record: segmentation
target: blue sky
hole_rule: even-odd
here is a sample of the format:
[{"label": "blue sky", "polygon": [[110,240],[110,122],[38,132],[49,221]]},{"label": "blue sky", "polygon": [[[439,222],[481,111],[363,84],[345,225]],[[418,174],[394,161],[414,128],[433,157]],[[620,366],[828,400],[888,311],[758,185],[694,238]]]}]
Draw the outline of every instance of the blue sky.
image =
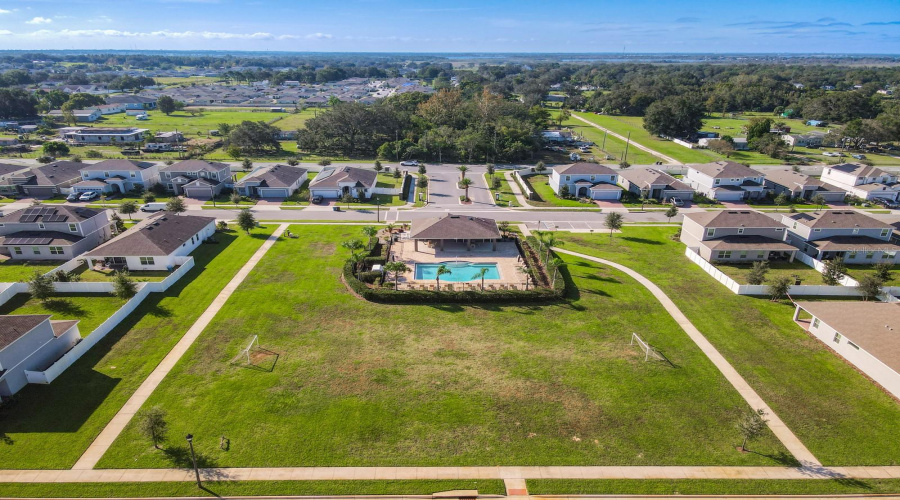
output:
[{"label": "blue sky", "polygon": [[900,54],[900,0],[849,0],[725,2],[670,2],[646,0],[570,0],[563,2],[494,0],[414,1],[388,0],[121,0],[0,0],[0,49],[128,49],[413,52],[679,52],[852,53]]}]

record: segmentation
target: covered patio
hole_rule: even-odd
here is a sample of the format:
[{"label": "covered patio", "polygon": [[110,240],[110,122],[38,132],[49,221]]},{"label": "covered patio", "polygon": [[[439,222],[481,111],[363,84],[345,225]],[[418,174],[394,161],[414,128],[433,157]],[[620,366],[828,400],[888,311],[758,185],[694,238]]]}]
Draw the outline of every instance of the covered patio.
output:
[{"label": "covered patio", "polygon": [[449,214],[443,217],[413,220],[408,239],[413,241],[414,251],[419,252],[419,241],[424,241],[427,246],[443,251],[450,242],[456,247],[462,246],[463,251],[473,251],[479,243],[489,243],[492,252],[497,250],[497,241],[501,239],[501,235],[494,219]]}]

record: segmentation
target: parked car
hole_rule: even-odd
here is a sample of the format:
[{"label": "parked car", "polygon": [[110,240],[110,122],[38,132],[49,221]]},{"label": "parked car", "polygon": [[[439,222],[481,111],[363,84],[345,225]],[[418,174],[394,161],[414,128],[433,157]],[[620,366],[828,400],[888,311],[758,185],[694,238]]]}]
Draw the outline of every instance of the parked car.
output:
[{"label": "parked car", "polygon": [[84,193],[80,195],[79,200],[82,201],[90,201],[94,199],[99,197],[98,193],[94,191],[89,191],[91,192],[84,192]]},{"label": "parked car", "polygon": [[420,165],[420,163],[416,160],[409,160],[401,162],[401,166],[412,166],[416,167]]},{"label": "parked car", "polygon": [[834,152],[825,152],[824,151],[823,156],[832,157],[840,157],[841,155],[840,153]]},{"label": "parked car", "polygon": [[684,202],[680,199],[672,197],[670,200],[673,205],[677,207],[682,207],[684,206]]},{"label": "parked car", "polygon": [[581,156],[579,154],[572,152],[574,153],[570,153],[569,158],[572,161],[577,161],[581,160]]},{"label": "parked car", "polygon": [[155,202],[151,203],[147,203],[141,206],[140,209],[143,212],[155,212],[162,211],[166,209],[166,203],[160,202]]},{"label": "parked car", "polygon": [[320,195],[315,195],[311,197],[311,202],[315,204],[321,203],[323,201],[323,197]]},{"label": "parked car", "polygon": [[71,202],[79,201],[78,200],[80,196],[80,193],[74,192],[72,193],[71,193],[66,197],[66,201]]},{"label": "parked car", "polygon": [[862,154],[853,154],[852,157],[859,160],[863,160],[866,159],[866,156]]}]

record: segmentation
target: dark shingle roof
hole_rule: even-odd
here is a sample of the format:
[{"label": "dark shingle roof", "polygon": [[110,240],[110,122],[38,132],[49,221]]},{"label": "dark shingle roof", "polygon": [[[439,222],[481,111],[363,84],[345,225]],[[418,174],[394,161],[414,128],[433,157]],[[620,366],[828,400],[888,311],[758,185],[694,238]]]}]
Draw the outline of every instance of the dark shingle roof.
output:
[{"label": "dark shingle roof", "polygon": [[230,167],[226,164],[218,162],[210,162],[203,160],[197,160],[191,159],[178,162],[171,165],[162,167],[159,172],[188,172],[201,171],[216,172],[225,169],[230,169]]},{"label": "dark shingle roof", "polygon": [[4,349],[46,320],[50,318],[50,315],[4,315],[0,317],[0,350]]},{"label": "dark shingle roof", "polygon": [[354,183],[358,186],[365,187],[374,187],[377,180],[377,173],[373,170],[344,166],[336,168],[325,168],[310,185],[310,188],[338,188],[340,183]]},{"label": "dark shingle roof", "polygon": [[730,178],[753,177],[761,177],[764,175],[744,165],[730,161],[717,161],[704,164],[692,164],[688,167],[714,178]]},{"label": "dark shingle roof", "polygon": [[554,169],[558,174],[573,175],[616,175],[618,172],[607,166],[595,163],[583,162],[579,162],[574,164],[559,166]]},{"label": "dark shingle roof", "polygon": [[632,169],[621,170],[619,173],[624,179],[641,187],[648,187],[651,185],[665,185],[675,190],[681,190],[690,191],[691,187],[666,173],[654,168],[636,168]]},{"label": "dark shingle roof", "polygon": [[236,183],[235,186],[242,187],[249,181],[259,181],[264,187],[289,187],[296,183],[298,179],[305,178],[307,173],[305,169],[298,167],[279,164],[268,168],[261,169],[246,176]]},{"label": "dark shingle roof", "polygon": [[80,169],[85,165],[79,162],[65,161],[58,161],[35,168],[25,173],[25,175],[34,174],[36,185],[59,185],[81,177]]},{"label": "dark shingle roof", "polygon": [[[52,206],[43,205],[36,207],[29,207],[12,212],[0,218],[0,222],[6,223],[23,222],[67,222],[71,223],[84,221],[96,216],[102,211],[83,207],[76,207],[64,205]],[[22,220],[23,217],[30,219],[34,216],[34,220]]]},{"label": "dark shingle roof", "polygon": [[170,254],[216,219],[208,217],[182,215],[178,216],[165,212],[160,212],[139,223],[119,236],[101,245],[86,254],[89,257],[140,256],[161,256]]},{"label": "dark shingle roof", "polygon": [[412,220],[410,234],[410,239],[500,239],[500,233],[496,223],[493,219],[448,214],[442,217]]}]

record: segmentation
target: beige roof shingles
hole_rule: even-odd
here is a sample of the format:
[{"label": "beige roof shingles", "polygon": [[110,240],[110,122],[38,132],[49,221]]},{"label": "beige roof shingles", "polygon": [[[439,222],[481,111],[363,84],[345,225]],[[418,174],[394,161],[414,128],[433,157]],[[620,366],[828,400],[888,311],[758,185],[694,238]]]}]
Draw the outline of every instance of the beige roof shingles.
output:
[{"label": "beige roof shingles", "polygon": [[706,228],[738,228],[742,227],[749,228],[783,228],[787,226],[760,212],[749,210],[721,210],[721,211],[690,213],[686,214],[685,218],[697,223]]},{"label": "beige roof shingles", "polygon": [[872,355],[896,371],[900,372],[900,304],[869,301],[831,301],[811,302],[803,301],[796,304]]},{"label": "beige roof shingles", "polygon": [[443,217],[412,220],[410,234],[410,239],[425,239],[438,240],[443,239],[447,240],[454,239],[500,239],[500,233],[496,223],[493,219],[449,214]]}]

